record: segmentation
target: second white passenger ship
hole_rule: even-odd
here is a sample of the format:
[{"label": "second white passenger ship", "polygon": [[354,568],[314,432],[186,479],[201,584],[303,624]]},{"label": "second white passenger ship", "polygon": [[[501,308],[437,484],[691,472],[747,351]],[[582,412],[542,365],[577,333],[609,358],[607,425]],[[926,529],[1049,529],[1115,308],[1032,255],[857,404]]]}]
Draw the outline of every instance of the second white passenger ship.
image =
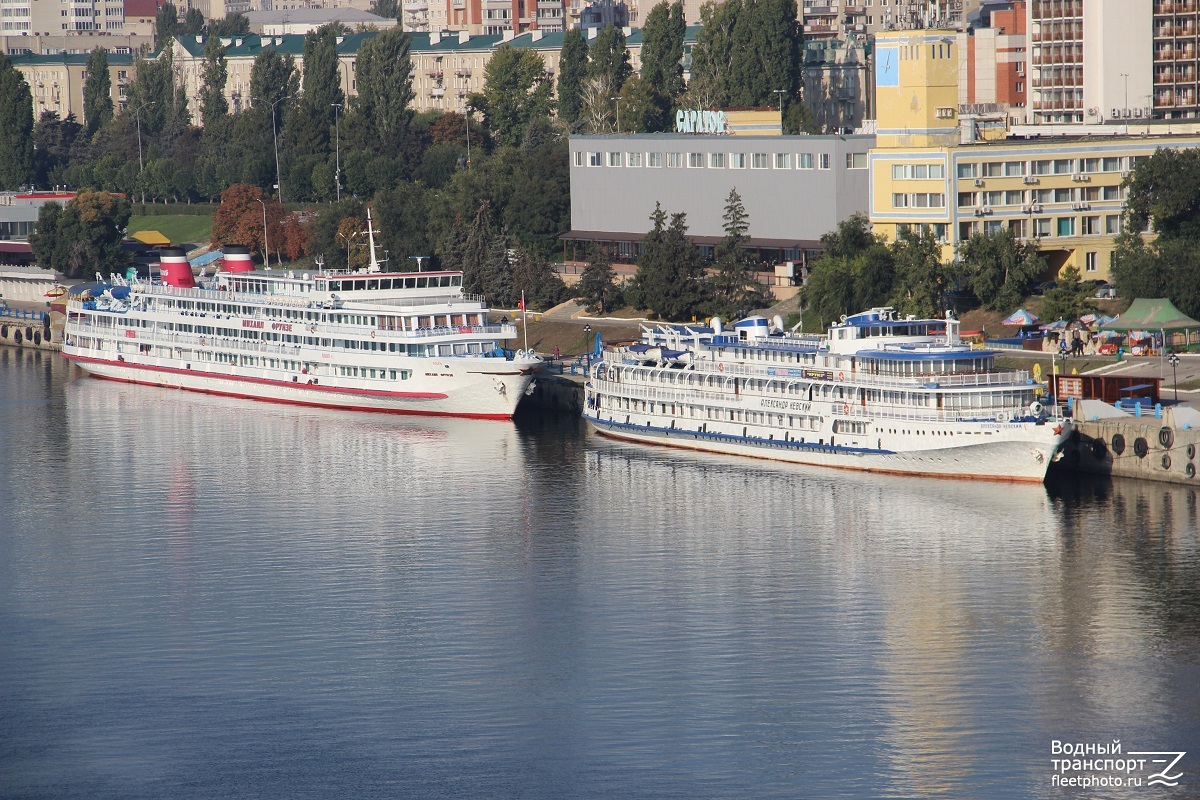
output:
[{"label": "second white passenger ship", "polygon": [[515,324],[490,322],[483,298],[464,293],[461,271],[381,272],[375,259],[373,234],[371,267],[359,272],[254,270],[245,248],[227,248],[223,267],[197,283],[182,250],[162,251],[159,282],[115,277],[70,289],[62,354],[96,377],[269,401],[343,409],[494,419],[510,419],[542,363],[532,352],[505,350],[505,344],[518,336]]},{"label": "second white passenger ship", "polygon": [[591,370],[585,392],[584,418],[601,434],[625,440],[824,466],[910,475],[1039,482],[1071,432],[1069,420],[1038,399],[1040,387],[1026,371],[996,371],[994,352],[973,349],[960,339],[957,320],[898,318],[890,308],[878,308],[843,319],[823,337],[799,335],[758,316],[742,320],[726,332],[718,319],[711,328],[668,326],[645,330],[640,344],[608,348]]}]

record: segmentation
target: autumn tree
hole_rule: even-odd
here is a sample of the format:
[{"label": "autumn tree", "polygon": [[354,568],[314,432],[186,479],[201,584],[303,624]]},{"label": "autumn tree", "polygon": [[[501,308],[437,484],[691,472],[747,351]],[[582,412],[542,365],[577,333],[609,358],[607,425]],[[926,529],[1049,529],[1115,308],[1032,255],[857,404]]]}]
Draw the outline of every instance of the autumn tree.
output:
[{"label": "autumn tree", "polygon": [[277,203],[269,199],[259,187],[245,184],[233,184],[222,194],[220,206],[214,215],[211,239],[213,246],[218,247],[233,244],[245,246],[253,250],[265,251],[263,216],[265,202],[266,224],[266,238],[270,239],[272,244],[284,242],[283,231],[281,227],[282,207]]}]

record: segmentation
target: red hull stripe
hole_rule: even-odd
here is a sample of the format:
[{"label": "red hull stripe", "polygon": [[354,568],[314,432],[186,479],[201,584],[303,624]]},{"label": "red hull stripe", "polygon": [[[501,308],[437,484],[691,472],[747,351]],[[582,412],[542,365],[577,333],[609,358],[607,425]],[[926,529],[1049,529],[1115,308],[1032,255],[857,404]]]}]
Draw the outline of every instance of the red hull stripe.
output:
[{"label": "red hull stripe", "polygon": [[[338,410],[349,410],[419,416],[449,417],[490,420],[511,420],[511,414],[470,413],[359,406],[352,406],[315,397],[310,400],[298,400],[268,397],[256,394],[226,390],[168,386],[152,379],[119,378],[89,373],[92,378],[163,388],[175,388],[203,394],[284,404]],[[392,393],[364,390],[341,390],[323,386],[228,376],[208,376],[250,383],[265,384],[325,392],[353,393],[361,396],[384,397],[411,399],[444,399],[446,394],[426,393]],[[68,360],[84,362],[123,365],[152,372],[180,373],[189,375],[206,374],[171,368],[137,366],[109,360],[71,355],[64,355]]]}]

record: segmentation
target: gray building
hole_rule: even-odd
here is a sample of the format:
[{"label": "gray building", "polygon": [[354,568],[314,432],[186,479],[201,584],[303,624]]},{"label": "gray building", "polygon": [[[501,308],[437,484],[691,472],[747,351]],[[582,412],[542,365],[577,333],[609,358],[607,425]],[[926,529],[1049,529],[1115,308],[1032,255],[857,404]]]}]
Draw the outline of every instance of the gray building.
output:
[{"label": "gray building", "polygon": [[613,243],[623,257],[635,256],[637,244],[652,227],[650,217],[657,201],[668,214],[686,212],[690,236],[708,253],[724,237],[723,216],[729,191],[736,187],[748,215],[750,240],[763,261],[806,263],[823,235],[855,212],[867,213],[869,193],[868,150],[874,146],[875,136],[772,136],[689,134],[632,134],[571,137],[571,232],[562,237],[568,241]]}]

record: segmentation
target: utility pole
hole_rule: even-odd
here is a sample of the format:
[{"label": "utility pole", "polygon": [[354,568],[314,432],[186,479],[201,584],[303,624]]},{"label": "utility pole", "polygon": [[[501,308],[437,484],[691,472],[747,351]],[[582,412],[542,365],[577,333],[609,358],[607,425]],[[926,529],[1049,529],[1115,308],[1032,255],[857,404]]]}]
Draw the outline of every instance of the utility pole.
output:
[{"label": "utility pole", "polygon": [[335,180],[337,201],[340,202],[340,129],[338,113],[343,104],[335,103],[331,103],[335,110]]}]

